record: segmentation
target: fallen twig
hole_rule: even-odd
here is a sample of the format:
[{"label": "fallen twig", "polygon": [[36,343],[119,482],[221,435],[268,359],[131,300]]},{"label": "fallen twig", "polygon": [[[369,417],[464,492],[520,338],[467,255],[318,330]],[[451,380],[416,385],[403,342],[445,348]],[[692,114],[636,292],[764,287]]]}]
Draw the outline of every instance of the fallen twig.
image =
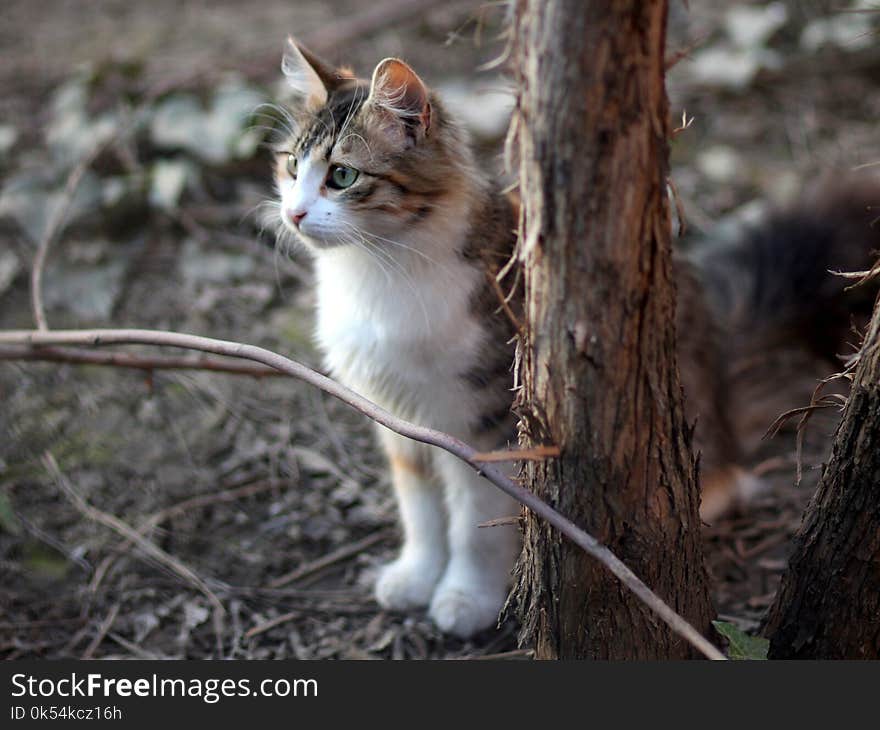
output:
[{"label": "fallen twig", "polygon": [[[28,345],[33,347],[60,345],[93,346],[120,344],[144,344],[175,347],[252,360],[285,372],[321,389],[386,427],[408,438],[441,448],[463,460],[493,484],[556,528],[604,566],[674,631],[708,658],[722,660],[726,657],[698,631],[658,596],[610,550],[529,491],[509,478],[493,465],[476,461],[474,457],[480,454],[473,447],[448,434],[401,419],[346,387],[297,362],[273,352],[256,346],[173,332],[131,329],[106,330],[33,331],[0,331],[0,344]],[[219,602],[203,582],[187,568],[116,518],[102,513],[88,505],[68,487],[68,494],[88,516],[117,530],[154,555],[162,555],[163,562],[177,565],[191,581],[196,581],[219,606]],[[51,455],[47,453],[47,463],[60,478],[60,473]]]},{"label": "fallen twig", "polygon": [[474,655],[462,657],[465,660],[473,660],[477,661],[484,660],[501,660],[528,659],[534,657],[534,649],[516,649],[498,653],[479,655]]},{"label": "fallen twig", "polygon": [[[135,530],[139,535],[144,536],[151,530],[166,520],[190,510],[212,504],[230,502],[279,487],[275,481],[262,481],[255,484],[247,484],[229,489],[216,493],[196,496],[173,505],[150,516],[141,523]],[[88,592],[90,597],[95,595],[102,580],[119,557],[128,550],[133,543],[126,538],[107,556],[96,567],[88,588]]]},{"label": "fallen twig", "polygon": [[280,487],[278,482],[269,480],[247,485],[219,492],[192,497],[160,511],[147,518],[136,530],[138,534],[145,535],[149,530],[173,517],[204,506],[221,503],[233,502],[248,496],[254,495]]},{"label": "fallen twig", "polygon": [[250,639],[273,628],[303,615],[303,611],[291,611],[280,615],[261,624],[256,625],[247,631],[244,635],[244,639]]},{"label": "fallen twig", "polygon": [[140,659],[149,660],[169,660],[174,657],[149,651],[126,639],[120,635],[109,631],[107,636]]},{"label": "fallen twig", "polygon": [[92,658],[95,652],[111,628],[116,618],[121,607],[121,603],[115,603],[111,608],[104,620],[100,624],[97,633],[83,653],[81,659],[86,660]]},{"label": "fallen twig", "polygon": [[226,612],[221,602],[202,579],[178,559],[158,547],[121,520],[94,507],[75,491],[61,471],[53,455],[48,451],[43,454],[42,462],[53,478],[59,488],[77,509],[89,519],[108,527],[129,540],[145,553],[174,572],[203,593],[218,613]]},{"label": "fallen twig", "polygon": [[389,538],[394,534],[392,530],[385,528],[362,539],[343,546],[313,561],[301,565],[292,571],[270,582],[268,587],[274,589],[282,587],[294,581],[324,569],[340,561],[355,555]]},{"label": "fallen twig", "polygon": [[38,329],[47,331],[48,325],[42,300],[42,276],[49,250],[63,226],[80,181],[88,168],[107,146],[118,138],[115,131],[108,139],[102,140],[97,144],[77,163],[68,176],[59,201],[53,209],[39,240],[31,271],[31,284],[30,288],[32,312]]}]

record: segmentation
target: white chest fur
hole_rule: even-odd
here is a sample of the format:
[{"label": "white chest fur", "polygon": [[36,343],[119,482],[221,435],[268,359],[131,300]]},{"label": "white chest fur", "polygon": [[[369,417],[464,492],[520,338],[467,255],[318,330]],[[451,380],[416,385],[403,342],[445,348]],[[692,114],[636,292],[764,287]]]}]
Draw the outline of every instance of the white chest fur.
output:
[{"label": "white chest fur", "polygon": [[470,301],[480,273],[454,253],[431,252],[430,260],[414,253],[393,251],[393,265],[357,248],[349,246],[322,252],[316,259],[318,306],[317,337],[331,373],[351,387],[402,416],[455,431],[462,422],[464,386],[460,376],[475,364],[484,333],[470,311]]}]

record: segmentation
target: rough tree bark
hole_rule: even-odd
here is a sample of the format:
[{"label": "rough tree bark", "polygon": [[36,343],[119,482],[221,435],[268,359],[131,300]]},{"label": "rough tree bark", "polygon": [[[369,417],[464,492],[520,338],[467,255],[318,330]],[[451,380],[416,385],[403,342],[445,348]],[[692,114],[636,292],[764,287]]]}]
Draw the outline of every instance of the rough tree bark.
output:
[{"label": "rough tree bark", "polygon": [[[524,445],[552,442],[562,448],[560,459],[526,466],[527,485],[615,551],[640,577],[697,628],[707,634],[713,617],[701,547],[695,466],[676,363],[669,213],[666,191],[669,128],[664,76],[666,0],[625,0],[584,3],[579,0],[520,0],[516,7],[514,46],[520,93],[515,130],[518,136],[523,210],[520,256],[525,272],[527,325],[521,345],[522,388],[519,401]],[[694,656],[692,649],[662,626],[604,570],[535,519],[528,518],[517,592],[524,642],[534,642],[538,658],[681,658]]]},{"label": "rough tree bark", "polygon": [[880,306],[878,302],[862,347],[850,394],[834,439],[831,456],[796,537],[793,556],[769,615],[765,634],[771,638],[769,656],[778,659],[880,659]]}]

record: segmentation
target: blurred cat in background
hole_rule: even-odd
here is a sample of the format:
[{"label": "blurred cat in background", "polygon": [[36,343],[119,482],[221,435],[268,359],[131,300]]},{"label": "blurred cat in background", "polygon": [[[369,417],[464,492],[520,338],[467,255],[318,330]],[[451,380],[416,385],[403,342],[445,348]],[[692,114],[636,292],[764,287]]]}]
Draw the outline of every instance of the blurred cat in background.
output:
[{"label": "blurred cat in background", "polygon": [[[490,280],[512,256],[518,222],[515,201],[505,194],[495,172],[477,163],[463,129],[407,63],[391,57],[378,63],[369,81],[358,79],[347,69],[333,69],[290,40],[282,69],[297,99],[288,114],[289,134],[276,148],[277,222],[312,254],[317,281],[317,338],[332,376],[402,418],[452,434],[482,451],[516,443],[516,420],[511,413],[514,327]],[[772,217],[763,227],[735,244],[710,248],[693,258],[677,257],[679,357],[689,418],[698,422],[694,445],[701,454],[704,519],[711,520],[757,491],[760,482],[743,467],[745,437],[732,406],[737,400],[732,374],[752,350],[795,338],[810,350],[816,379],[830,372],[817,363],[833,360],[849,330],[852,311],[870,311],[870,300],[846,294],[828,269],[865,269],[871,247],[880,248],[880,231],[869,227],[868,198],[880,203],[880,189],[843,188],[831,199],[816,199]],[[374,592],[382,607],[407,611],[425,606],[439,629],[465,638],[494,624],[507,595],[509,576],[520,545],[516,526],[478,527],[487,520],[519,514],[516,503],[448,453],[407,440],[378,425],[378,435],[388,459],[403,530],[400,555],[380,571]],[[509,305],[516,314],[522,307],[516,296]],[[765,428],[779,410],[763,415]]]}]

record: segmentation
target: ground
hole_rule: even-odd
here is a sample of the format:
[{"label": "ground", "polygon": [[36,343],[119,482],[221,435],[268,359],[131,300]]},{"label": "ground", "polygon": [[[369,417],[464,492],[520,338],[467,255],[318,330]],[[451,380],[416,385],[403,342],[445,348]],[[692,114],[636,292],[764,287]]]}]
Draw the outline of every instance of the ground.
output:
[{"label": "ground", "polygon": [[[366,419],[300,382],[188,371],[143,373],[105,368],[8,361],[0,370],[0,657],[334,658],[523,657],[513,618],[467,642],[443,636],[423,617],[382,612],[370,596],[371,574],[391,556],[399,539],[387,477]],[[498,69],[476,70],[503,53],[503,8],[470,2],[417,4],[423,8],[346,35],[346,21],[364,14],[365,4],[352,2],[156,2],[151,4],[9,0],[4,9],[0,145],[0,329],[32,327],[27,275],[38,239],[67,173],[106,119],[116,124],[120,101],[155,94],[135,135],[101,155],[74,202],[74,219],[50,254],[44,285],[48,319],[53,327],[130,326],[173,329],[262,345],[318,367],[321,361],[312,346],[309,262],[296,253],[278,252],[252,211],[272,194],[267,154],[221,105],[277,97],[277,56],[288,32],[313,41],[334,61],[350,63],[362,74],[387,55],[404,56],[465,115],[493,169],[504,128],[505,101],[485,92],[505,85]],[[669,54],[688,49],[669,74],[671,109],[695,120],[674,138],[672,178],[689,227],[689,245],[732,228],[765,202],[789,198],[805,179],[878,160],[875,120],[880,116],[879,55],[857,26],[843,26],[842,41],[818,47],[804,39],[821,34],[828,10],[820,3],[750,4],[751,14],[731,18],[723,3],[672,4]],[[753,505],[706,529],[706,551],[720,617],[755,631],[783,572],[789,543],[815,482],[834,420],[827,412],[808,430],[804,481],[794,486],[794,437],[785,434],[757,448],[752,463],[774,486]],[[163,551],[158,559],[106,524],[111,514]],[[718,76],[734,67],[746,69],[740,80]],[[74,503],[71,490],[101,515]]]}]

